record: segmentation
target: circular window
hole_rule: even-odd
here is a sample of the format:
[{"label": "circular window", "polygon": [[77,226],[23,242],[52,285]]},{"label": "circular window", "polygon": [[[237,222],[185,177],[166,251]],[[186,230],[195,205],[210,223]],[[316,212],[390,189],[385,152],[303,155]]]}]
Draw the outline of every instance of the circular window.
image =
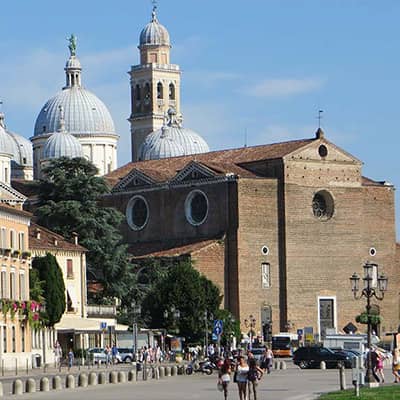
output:
[{"label": "circular window", "polygon": [[190,192],[185,201],[185,212],[186,218],[191,225],[197,226],[202,224],[206,220],[208,213],[208,200],[206,196],[202,191],[198,190],[193,190],[195,191]]},{"label": "circular window", "polygon": [[318,152],[321,157],[326,157],[328,153],[328,150],[326,146],[324,145],[320,145],[318,149]]},{"label": "circular window", "polygon": [[332,196],[326,191],[320,191],[315,194],[312,203],[312,207],[314,216],[319,219],[324,220],[330,219],[332,217],[334,210],[334,204]]},{"label": "circular window", "polygon": [[144,197],[140,196],[136,196],[131,198],[127,206],[126,216],[128,224],[130,228],[137,231],[143,229],[147,223],[149,216],[149,210],[147,202]]}]

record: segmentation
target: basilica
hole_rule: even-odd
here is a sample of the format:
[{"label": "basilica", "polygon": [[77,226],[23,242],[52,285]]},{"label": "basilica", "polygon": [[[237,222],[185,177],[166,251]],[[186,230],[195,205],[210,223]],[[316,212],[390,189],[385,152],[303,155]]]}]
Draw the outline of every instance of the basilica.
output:
[{"label": "basilica", "polygon": [[354,299],[349,280],[354,272],[361,274],[367,260],[375,264],[374,281],[384,272],[390,283],[383,301],[372,301],[373,310],[383,318],[375,331],[382,333],[396,329],[399,324],[399,249],[396,243],[394,198],[395,190],[390,183],[371,179],[363,175],[361,161],[329,140],[329,135],[320,128],[303,139],[235,149],[211,151],[200,134],[184,126],[180,97],[181,69],[170,60],[171,43],[169,32],[159,21],[155,7],[149,22],[139,34],[140,63],[130,68],[131,112],[129,116],[132,162],[118,168],[116,155],[119,135],[115,130],[112,118],[105,104],[83,86],[82,67],[77,55],[75,36],[70,37],[69,56],[65,66],[65,86],[41,107],[30,142],[7,129],[4,115],[0,115],[0,180],[11,186],[14,180],[39,179],[48,160],[60,157],[85,157],[93,162],[110,185],[111,192],[101,200],[103,204],[120,210],[126,217],[120,228],[132,262],[139,265],[144,259],[155,258],[169,259],[184,258],[194,261],[194,267],[217,284],[223,295],[223,307],[230,310],[241,323],[242,329],[246,331],[245,320],[251,317],[255,322],[255,333],[267,341],[273,333],[308,329],[318,340],[328,332],[341,332],[349,322],[363,329],[354,318],[364,310],[363,303]]}]

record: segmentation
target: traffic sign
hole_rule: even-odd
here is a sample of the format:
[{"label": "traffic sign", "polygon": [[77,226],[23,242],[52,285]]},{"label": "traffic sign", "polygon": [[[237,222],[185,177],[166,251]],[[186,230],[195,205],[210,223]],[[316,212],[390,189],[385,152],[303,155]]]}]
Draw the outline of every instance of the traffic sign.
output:
[{"label": "traffic sign", "polygon": [[223,330],[223,321],[221,320],[214,320],[213,327],[213,333],[219,336],[220,335],[222,334]]},{"label": "traffic sign", "polygon": [[297,335],[301,337],[303,336],[303,329],[297,329]]}]

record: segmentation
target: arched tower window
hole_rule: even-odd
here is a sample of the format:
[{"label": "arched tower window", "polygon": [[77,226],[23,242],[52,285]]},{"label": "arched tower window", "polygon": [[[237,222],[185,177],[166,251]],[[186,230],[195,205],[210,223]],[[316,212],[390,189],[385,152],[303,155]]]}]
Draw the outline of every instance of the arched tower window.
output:
[{"label": "arched tower window", "polygon": [[142,100],[141,99],[140,88],[141,87],[137,84],[135,88],[135,99],[138,101]]},{"label": "arched tower window", "polygon": [[163,86],[161,82],[160,81],[157,85],[157,98],[159,99],[163,99]]},{"label": "arched tower window", "polygon": [[171,83],[169,86],[169,99],[171,100],[175,100],[175,88],[174,84]]},{"label": "arched tower window", "polygon": [[151,87],[149,83],[146,83],[144,89],[144,111],[149,111],[151,107]]}]

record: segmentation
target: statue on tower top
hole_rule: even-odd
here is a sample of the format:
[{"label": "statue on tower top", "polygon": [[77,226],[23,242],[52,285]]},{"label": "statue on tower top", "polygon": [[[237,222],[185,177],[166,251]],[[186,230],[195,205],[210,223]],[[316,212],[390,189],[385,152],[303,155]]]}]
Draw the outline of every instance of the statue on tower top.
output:
[{"label": "statue on tower top", "polygon": [[74,34],[70,34],[72,35],[68,38],[67,39],[69,43],[68,47],[70,52],[71,57],[72,56],[76,56],[77,41],[77,37]]},{"label": "statue on tower top", "polygon": [[152,22],[157,21],[157,17],[156,13],[157,9],[157,1],[155,0],[152,1],[153,6],[152,13]]}]

